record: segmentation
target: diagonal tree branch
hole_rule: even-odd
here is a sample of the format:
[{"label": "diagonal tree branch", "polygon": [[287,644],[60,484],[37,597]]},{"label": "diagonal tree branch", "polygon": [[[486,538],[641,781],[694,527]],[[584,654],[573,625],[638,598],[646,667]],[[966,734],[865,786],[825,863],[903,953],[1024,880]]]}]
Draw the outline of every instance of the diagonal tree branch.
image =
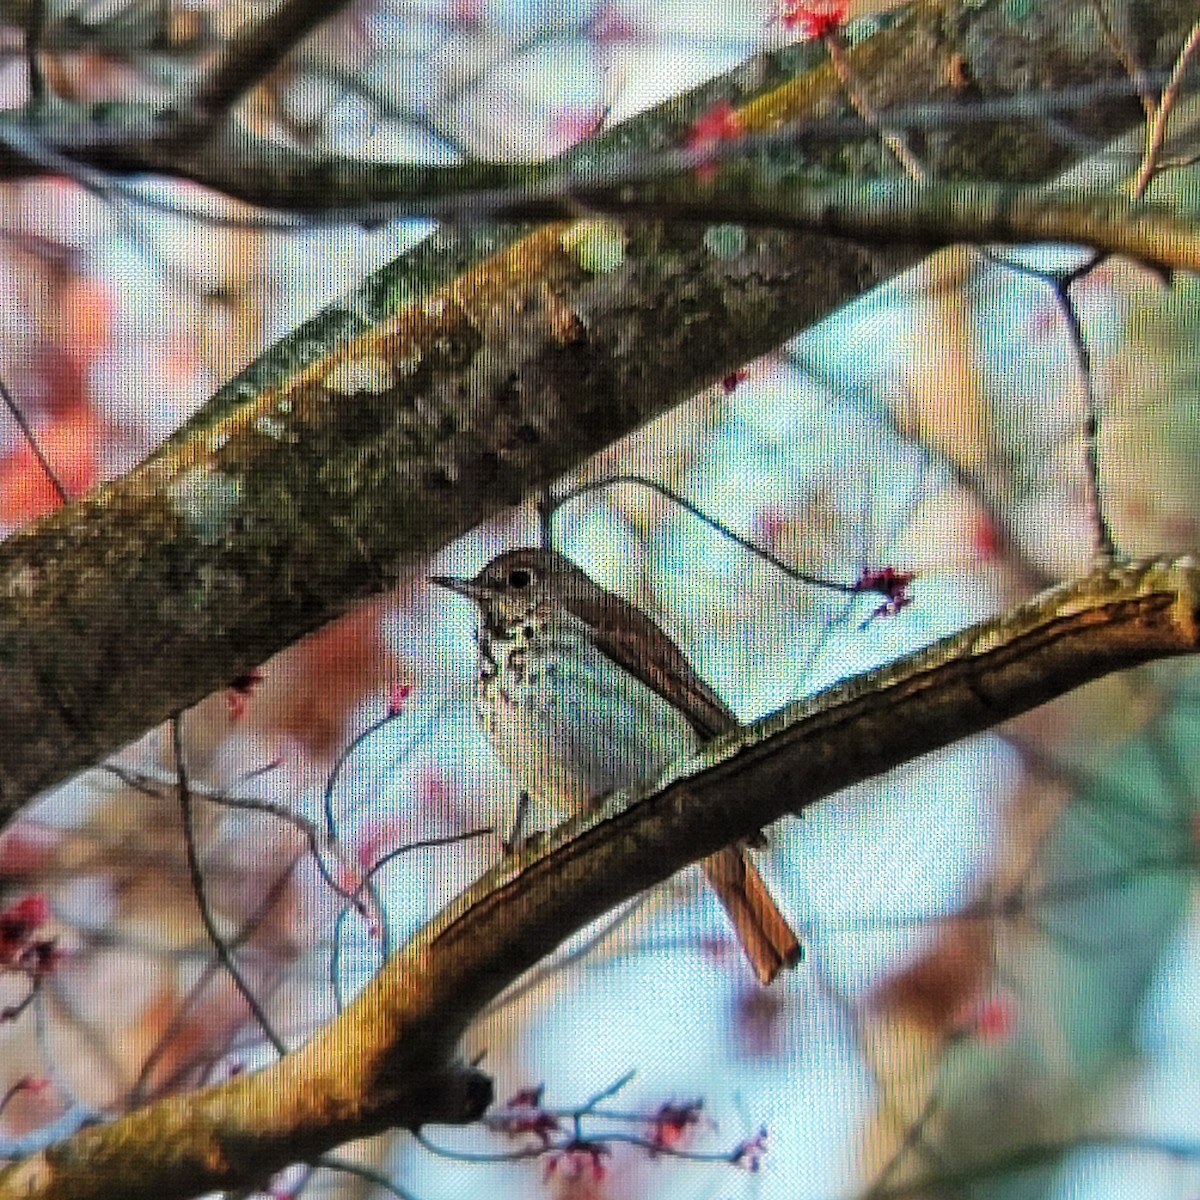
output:
[{"label": "diagonal tree branch", "polygon": [[490,1101],[490,1081],[453,1060],[458,1038],[483,1006],[587,922],[717,849],[850,784],[984,729],[1113,670],[1200,649],[1200,566],[1191,560],[1106,567],[1023,606],[717,740],[642,792],[618,793],[505,862],[452,902],[389,961],[353,1005],[302,1048],[271,1067],[200,1092],[155,1103],[103,1127],[90,1128],[0,1172],[0,1200],[178,1197],[258,1184],[292,1161],[312,1161],[340,1142],[392,1127],[475,1120]]}]

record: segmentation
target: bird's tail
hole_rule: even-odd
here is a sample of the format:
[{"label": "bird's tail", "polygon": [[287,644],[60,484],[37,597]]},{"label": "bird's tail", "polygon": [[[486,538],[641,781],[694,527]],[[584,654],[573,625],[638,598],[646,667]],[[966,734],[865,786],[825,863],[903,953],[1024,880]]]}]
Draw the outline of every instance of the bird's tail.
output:
[{"label": "bird's tail", "polygon": [[769,984],[783,967],[794,965],[802,956],[801,944],[779,909],[766,884],[742,847],[730,846],[704,860],[702,866],[730,920],[747,957],[761,983]]}]

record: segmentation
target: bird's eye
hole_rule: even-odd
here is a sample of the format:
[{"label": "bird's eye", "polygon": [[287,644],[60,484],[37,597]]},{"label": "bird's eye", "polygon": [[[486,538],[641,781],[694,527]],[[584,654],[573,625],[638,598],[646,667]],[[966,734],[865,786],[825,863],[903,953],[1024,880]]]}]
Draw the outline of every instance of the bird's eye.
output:
[{"label": "bird's eye", "polygon": [[510,570],[507,581],[509,586],[514,589],[520,590],[529,586],[532,581],[532,572],[527,569],[521,568]]}]

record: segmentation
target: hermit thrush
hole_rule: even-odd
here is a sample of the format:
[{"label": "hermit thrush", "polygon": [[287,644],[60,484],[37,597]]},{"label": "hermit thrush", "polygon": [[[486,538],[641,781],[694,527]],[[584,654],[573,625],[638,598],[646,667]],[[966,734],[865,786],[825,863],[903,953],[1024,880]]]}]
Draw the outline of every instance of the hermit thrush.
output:
[{"label": "hermit thrush", "polygon": [[[474,600],[480,611],[480,665],[475,699],[481,722],[503,762],[537,806],[535,819],[540,827],[564,818],[609,791],[652,776],[673,759],[739,723],[728,708],[693,669],[680,649],[646,613],[600,585],[561,555],[551,550],[525,548],[500,554],[471,580],[440,576],[430,580]],[[702,864],[759,979],[765,983],[800,958],[800,944],[740,843],[710,856]]]}]

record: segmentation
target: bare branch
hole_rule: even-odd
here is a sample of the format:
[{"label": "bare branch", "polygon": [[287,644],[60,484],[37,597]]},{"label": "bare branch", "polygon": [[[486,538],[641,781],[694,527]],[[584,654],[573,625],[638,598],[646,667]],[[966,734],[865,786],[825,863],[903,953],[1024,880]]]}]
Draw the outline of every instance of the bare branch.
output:
[{"label": "bare branch", "polygon": [[865,244],[917,245],[931,250],[959,242],[1015,244],[1042,241],[1072,242],[1169,270],[1200,271],[1200,223],[1172,208],[1135,202],[1114,194],[1084,195],[1069,189],[1021,187],[978,180],[967,183],[916,182],[900,179],[840,182],[834,184],[780,183],[777,171],[751,163],[730,163],[718,177],[701,180],[689,175],[655,179],[632,190],[620,185],[575,188],[559,196],[526,195],[495,202],[494,213],[499,219],[567,219],[581,211],[625,217],[698,222],[726,222],[748,228],[771,228],[850,238]]}]

